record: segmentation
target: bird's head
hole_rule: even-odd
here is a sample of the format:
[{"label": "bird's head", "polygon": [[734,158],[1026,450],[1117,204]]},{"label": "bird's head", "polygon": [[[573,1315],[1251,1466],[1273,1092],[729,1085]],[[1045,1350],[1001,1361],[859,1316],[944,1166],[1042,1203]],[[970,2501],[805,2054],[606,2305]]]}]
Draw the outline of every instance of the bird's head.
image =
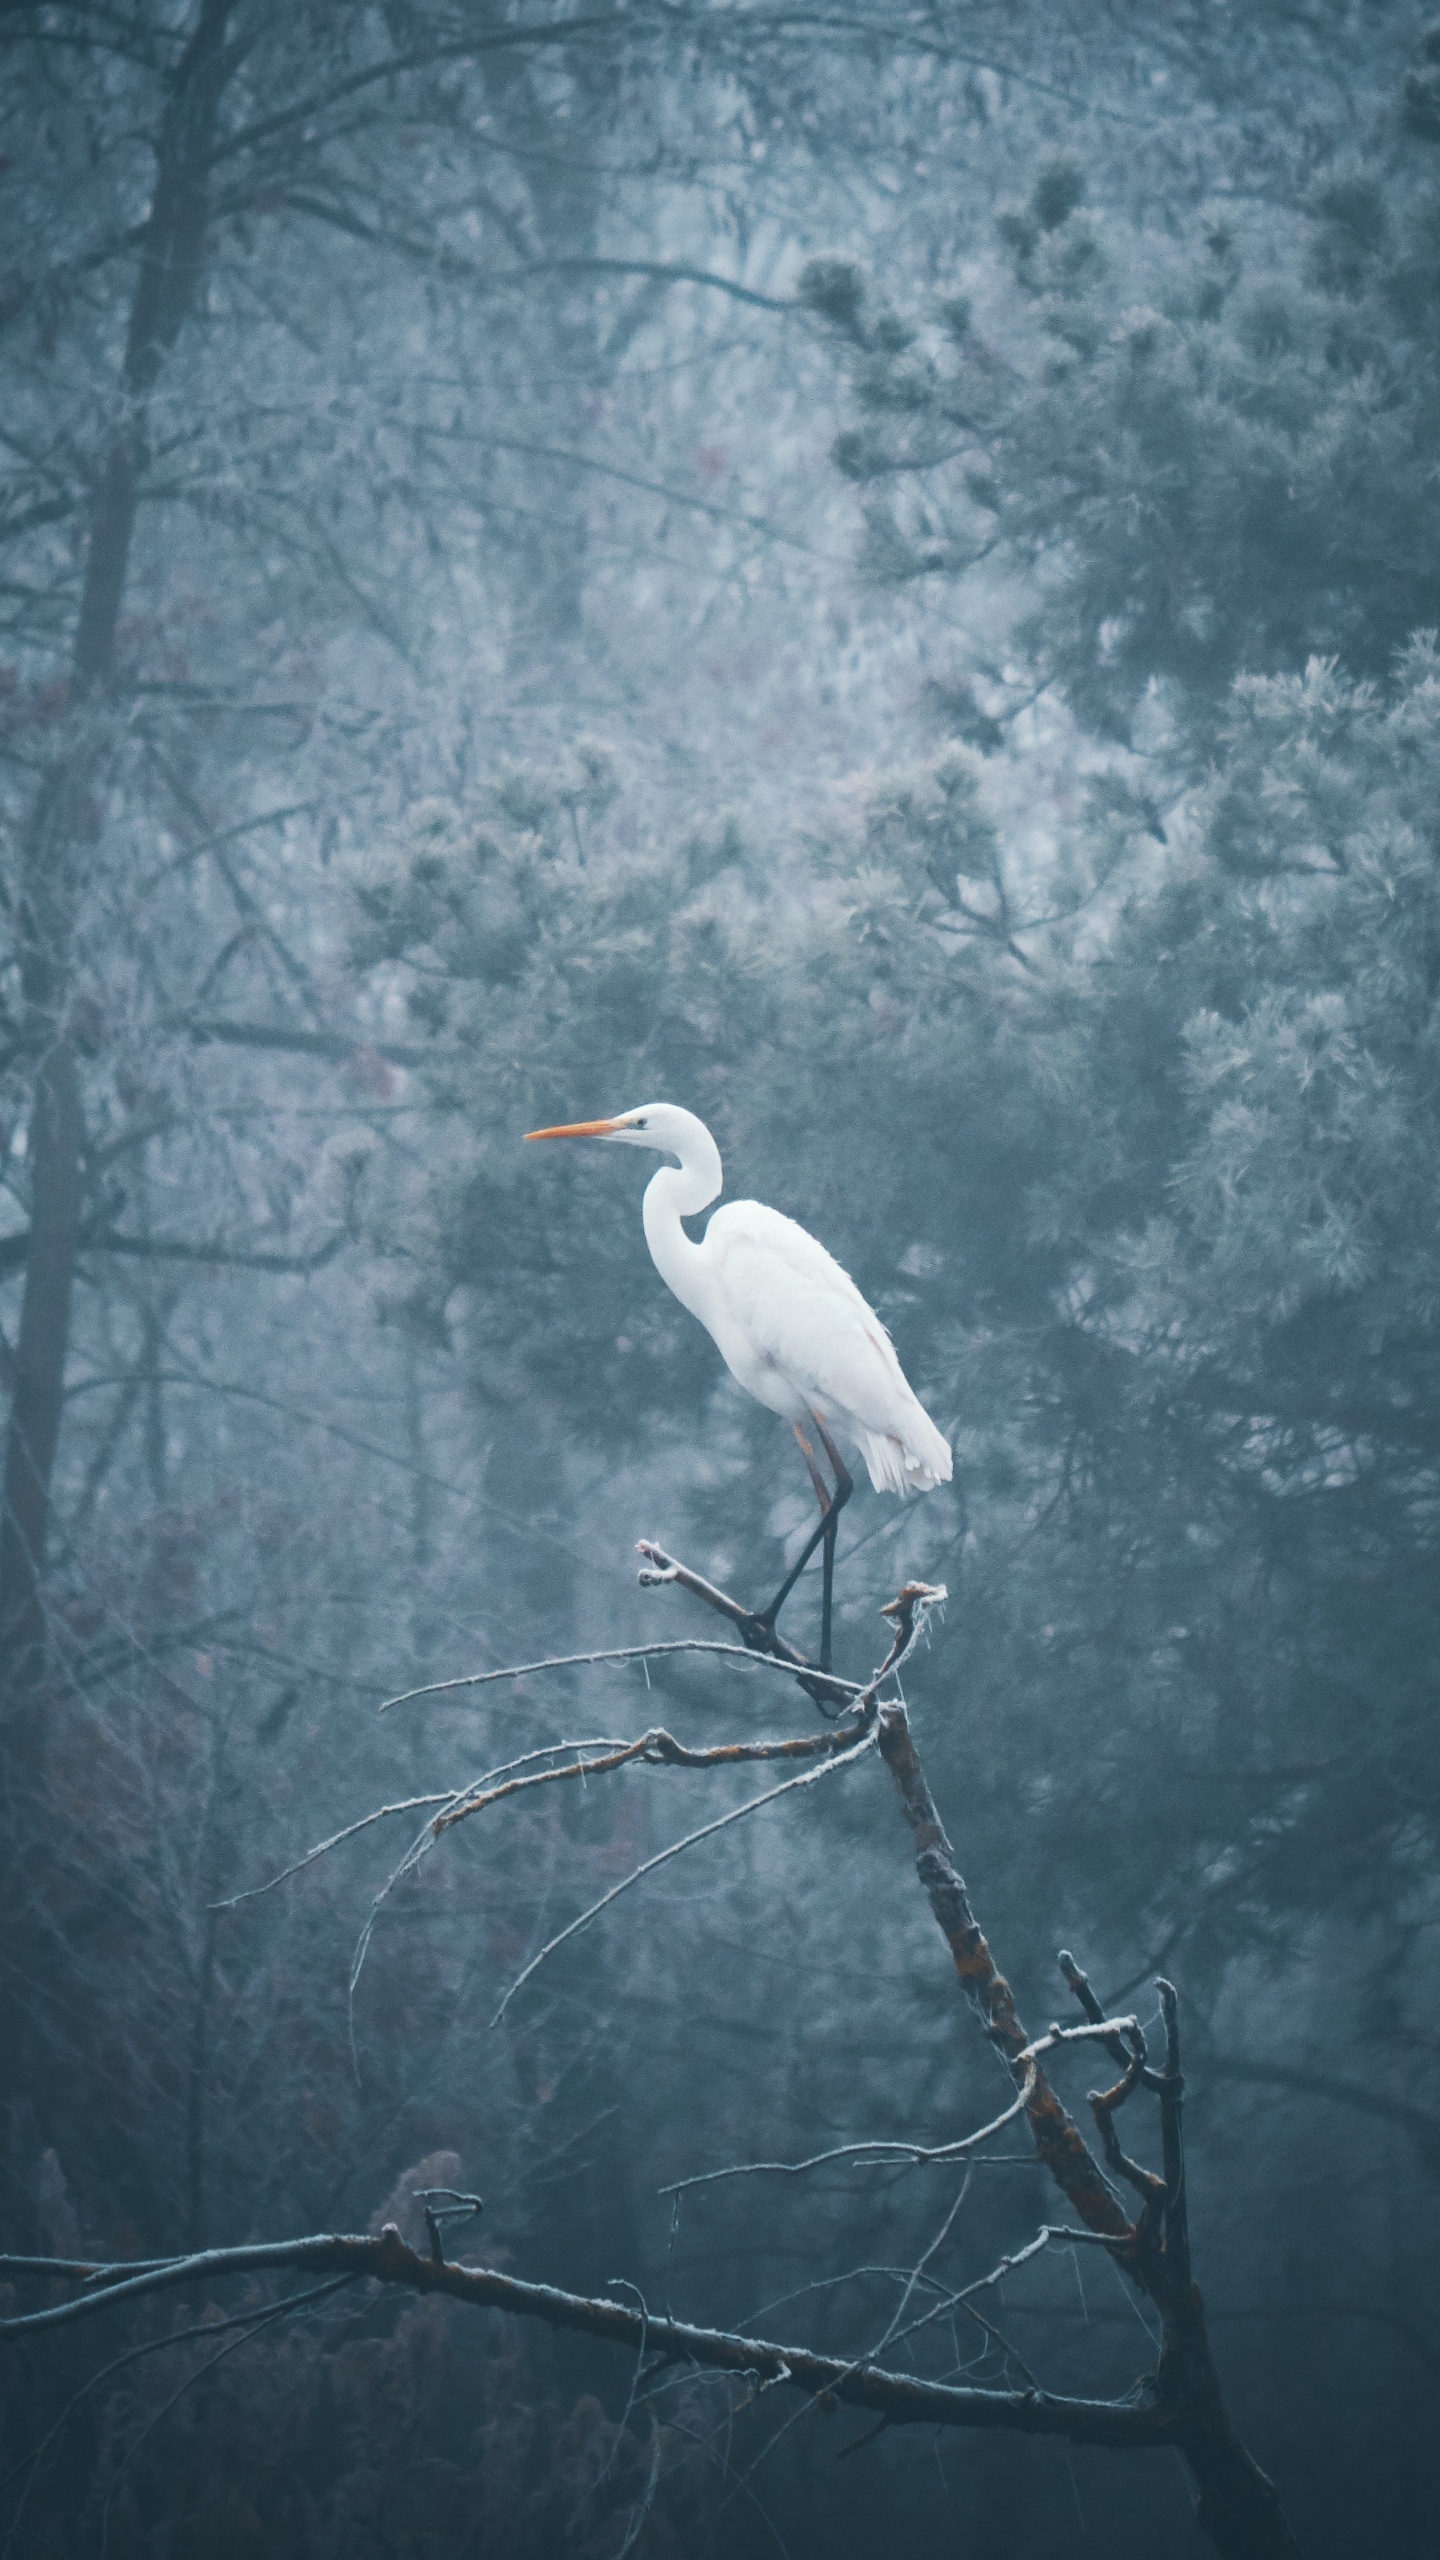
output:
[{"label": "bird's head", "polygon": [[696,1116],[677,1106],[656,1102],[610,1118],[539,1129],[526,1133],[526,1139],[594,1138],[654,1149],[685,1161],[693,1154],[696,1136],[708,1143],[708,1134]]}]

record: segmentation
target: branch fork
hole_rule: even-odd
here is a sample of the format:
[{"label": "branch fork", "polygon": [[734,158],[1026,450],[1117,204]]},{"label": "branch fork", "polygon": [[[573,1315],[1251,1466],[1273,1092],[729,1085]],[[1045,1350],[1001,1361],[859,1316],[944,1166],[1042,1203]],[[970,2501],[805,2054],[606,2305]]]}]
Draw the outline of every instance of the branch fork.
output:
[{"label": "branch fork", "polygon": [[[823,2409],[852,2404],[886,2426],[921,2423],[1051,2436],[1126,2452],[1168,2446],[1181,2454],[1195,2488],[1197,2519],[1223,2560],[1299,2560],[1275,2491],[1233,2431],[1210,2353],[1201,2295],[1192,2278],[1185,2190],[1178,1997],[1168,1980],[1156,1984],[1165,2030],[1165,2067],[1154,2066],[1137,2016],[1108,2014],[1068,1950],[1058,1960],[1082,2017],[1032,2038],[978,1923],[917,1752],[903,1698],[883,1693],[912,1653],[944,1590],[909,1582],[883,1610],[891,1636],[883,1661],[862,1686],[817,1667],[726,1592],[646,1540],[642,1584],[679,1586],[738,1630],[742,1646],[792,1676],[828,1718],[820,1733],[692,1748],[658,1725],[631,1739],[547,1746],[446,1794],[385,1808],[310,1852],[318,1857],[387,1814],[426,1809],[426,1823],[392,1877],[392,1883],[457,1822],[524,1790],[642,1764],[697,1770],[772,1759],[808,1763],[795,1775],[700,1826],[640,1865],[546,1944],[506,1992],[495,2021],[541,1962],[657,1866],[785,1795],[879,1752],[912,1835],[916,1869],[970,2008],[1009,2069],[1015,2096],[991,2124],[944,2146],[853,2143],[798,2163],[758,2163],[678,2183],[779,2169],[794,2175],[837,2158],[967,2160],[1002,2127],[1024,2117],[1039,2160],[1071,2206],[1075,2225],[1047,2223],[985,2275],[953,2292],[924,2273],[957,2208],[908,2278],[901,2306],[878,2344],[851,2360],[678,2321],[602,2297],[586,2297],[447,2258],[444,2226],[479,2214],[480,2198],[448,2190],[420,2190],[430,2253],[412,2250],[393,2224],[376,2236],[324,2235],[125,2266],[0,2258],[0,2274],[76,2284],[72,2298],[0,2323],[0,2340],[92,2316],[119,2300],[270,2270],[395,2286],[527,2316],[675,2364],[707,2368],[749,2383],[753,2397],[783,2383]],[[1100,2246],[1161,2315],[1161,2353],[1140,2394],[1100,2401],[1046,2392],[972,2300],[1044,2253],[1051,2242]],[[963,2309],[1024,2375],[1024,2388],[995,2389],[929,2379],[878,2360],[921,2328]],[[1070,2047],[1089,2044],[1118,2065],[1118,2078],[1089,2094],[1098,2158],[1052,2084],[1046,2066]],[[1116,2119],[1142,2094],[1157,2100],[1162,2170],[1147,2169],[1122,2148]],[[623,1660],[690,1650],[745,1656],[738,1646],[669,1644],[623,1649]],[[938,2298],[903,2326],[904,2309],[921,2283]],[[502,1670],[439,1686],[445,1690],[513,1676]],[[557,1659],[526,1671],[574,1667]]]}]

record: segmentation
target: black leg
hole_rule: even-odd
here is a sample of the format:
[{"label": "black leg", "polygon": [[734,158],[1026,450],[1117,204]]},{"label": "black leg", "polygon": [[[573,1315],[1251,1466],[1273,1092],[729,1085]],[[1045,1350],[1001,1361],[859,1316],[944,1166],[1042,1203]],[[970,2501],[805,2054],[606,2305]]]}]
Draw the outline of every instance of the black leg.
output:
[{"label": "black leg", "polygon": [[818,1524],[766,1610],[757,1614],[755,1623],[759,1630],[772,1633],[779,1612],[822,1538],[833,1498],[817,1464],[810,1443],[797,1422],[792,1426],[803,1454],[820,1507],[820,1518]]},{"label": "black leg", "polygon": [[821,1508],[820,1519],[767,1609],[755,1618],[757,1630],[772,1633],[780,1610],[816,1550],[823,1543],[822,1624],[821,1669],[830,1670],[834,1554],[839,1512],[853,1492],[853,1480],[823,1423],[815,1416],[816,1427],[836,1475],[834,1491],[826,1484],[807,1440],[798,1423],[794,1426]]},{"label": "black leg", "polygon": [[822,1525],[823,1549],[821,1669],[828,1672],[831,1668],[833,1583],[835,1553],[840,1513],[853,1491],[853,1481],[830,1435],[817,1414],[816,1427],[836,1475],[836,1485]]},{"label": "black leg", "polygon": [[833,1580],[838,1506],[833,1506],[824,1523],[822,1583],[822,1626],[820,1656],[820,1668],[827,1673],[831,1670]]}]

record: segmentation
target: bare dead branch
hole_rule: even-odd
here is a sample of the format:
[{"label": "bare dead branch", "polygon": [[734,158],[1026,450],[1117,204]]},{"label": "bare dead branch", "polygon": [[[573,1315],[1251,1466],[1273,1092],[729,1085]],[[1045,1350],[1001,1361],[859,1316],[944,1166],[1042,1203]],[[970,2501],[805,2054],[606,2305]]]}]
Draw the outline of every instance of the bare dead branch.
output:
[{"label": "bare dead branch", "polygon": [[[498,2026],[513,1998],[550,1955],[588,1925],[626,1891],[667,1862],[774,1801],[863,1756],[878,1738],[874,1710],[878,1691],[901,1664],[919,1638],[927,1610],[945,1599],[943,1588],[910,1584],[884,1612],[894,1620],[894,1636],[884,1661],[851,1704],[849,1730],[859,1735],[849,1742],[843,1729],[793,1743],[721,1746],[711,1752],[686,1753],[666,1734],[649,1735],[602,1762],[588,1765],[586,1776],[648,1756],[672,1761],[675,1765],[704,1766],[745,1759],[802,1756],[815,1757],[817,1765],[691,1832],[636,1867],[541,1948],[507,1989],[491,2023]],[[531,1783],[542,1783],[545,1777],[582,1774],[578,1769],[539,1774]],[[437,1817],[433,1829],[437,1834],[454,1815]],[[668,1571],[654,1578],[670,1579]]]},{"label": "bare dead branch", "polygon": [[890,2333],[888,2343],[901,2344],[940,2318],[952,2316],[955,2310],[963,2309],[1010,2357],[1035,2391],[1041,2388],[1022,2357],[991,2320],[977,2310],[973,2296],[1001,2283],[1005,2277],[1040,2254],[1053,2238],[1066,2236],[1051,2226],[1042,2226],[1034,2239],[1019,2250],[1002,2258],[987,2274],[954,2292],[945,2292],[920,2318]]},{"label": "bare dead branch", "polygon": [[450,1807],[436,1817],[431,1828],[437,1838],[446,1829],[511,1794],[550,1783],[604,1775],[630,1764],[664,1765],[697,1769],[780,1759],[813,1758],[835,1753],[844,1737],[832,1729],[818,1735],[696,1748],[683,1746],[663,1728],[652,1728],[641,1736],[587,1762],[579,1761],[505,1782]]},{"label": "bare dead branch", "polygon": [[735,2164],[677,2181],[658,2190],[669,2196],[737,2177],[767,2174],[794,2176],[846,2159],[881,2162],[893,2158],[917,2165],[941,2164],[962,2159],[1009,2125],[1025,2110],[1038,2057],[1061,2044],[1094,2035],[1104,2038],[1131,2021],[1104,2021],[1096,2027],[1065,2029],[1054,2027],[1019,2059],[1030,2067],[1025,2085],[1010,2106],[975,2132],[942,2145],[926,2146],[890,2141],[860,2142],[834,2147],[799,2162],[764,2162]]},{"label": "bare dead branch", "polygon": [[[879,1715],[881,1752],[891,1773],[916,1842],[916,1869],[950,1949],[961,1984],[1013,2073],[1023,2073],[1030,2040],[1019,2017],[1010,1985],[1000,1973],[972,1910],[914,1746],[905,1709],[886,1706]],[[1114,2191],[1102,2175],[1072,2119],[1045,2078],[1037,2072],[1026,2111],[1039,2156],[1088,2227],[1112,2237],[1127,2237],[1132,2228]]]},{"label": "bare dead branch", "polygon": [[[915,1642],[928,1609],[943,1595],[909,1585],[886,1610],[897,1626],[891,1657],[854,1701],[850,1716],[872,1725],[916,1844],[916,1868],[967,1995],[1018,2085],[1014,2113],[1025,2112],[1039,2158],[1081,2218],[1083,2230],[1056,2235],[1102,2247],[1161,2314],[1161,2354],[1153,2385],[1156,2403],[1187,2411],[1174,2436],[1195,2485],[1197,2520],[1219,2550],[1237,2560],[1293,2560],[1297,2548],[1272,2485],[1241,2444],[1225,2413],[1206,2333],[1203,2302],[1191,2276],[1184,2190],[1177,2002],[1171,1985],[1159,1986],[1167,2038],[1167,2068],[1160,2074],[1149,2065],[1138,2019],[1106,2018],[1073,1958],[1062,1957],[1062,1968],[1086,2016],[1082,2028],[1052,2027],[1047,2038],[1031,2039],[977,1922],[920,1762],[903,1702],[877,1705],[885,1670],[897,1669]],[[1092,2100],[1109,2168],[1143,2196],[1139,2219],[1133,2223],[1041,2067],[1042,2055],[1075,2038],[1095,2040],[1121,2064],[1121,2081]],[[772,1631],[735,1601],[646,1541],[646,1583],[674,1582],[735,1623],[745,1640],[768,1652],[778,1649]],[[1142,2085],[1160,2098],[1165,2174],[1159,2178],[1120,2151],[1113,2115]]]},{"label": "bare dead branch", "polygon": [[1146,2043],[1137,2022],[1115,2041],[1130,2048],[1122,2078],[1109,2090],[1089,2092],[1089,2101],[1101,2139],[1107,2166],[1141,2195],[1147,2207],[1156,2206],[1166,2193],[1166,2183],[1128,2157],[1121,2147],[1114,2122],[1115,2115],[1141,2083],[1147,2067]]},{"label": "bare dead branch", "polygon": [[1180,2065],[1180,2045],[1178,2021],[1178,1995],[1170,1981],[1158,1977],[1156,1986],[1161,2002],[1166,2034],[1167,2060],[1160,2091],[1161,2130],[1165,2196],[1165,2245],[1178,2289],[1187,2294],[1192,2288],[1183,2140],[1183,2103],[1184,2081]]},{"label": "bare dead branch", "polygon": [[759,1657],[775,1659],[805,1674],[803,1685],[818,1704],[843,1703],[851,1686],[823,1673],[773,1628],[764,1628],[748,1608],[672,1556],[654,1541],[640,1540],[637,1549],[647,1560],[637,1576],[641,1588],[653,1588],[672,1583],[686,1590],[739,1628],[745,1647]]},{"label": "bare dead branch", "polygon": [[[903,1701],[880,1699],[915,1647],[942,1590],[910,1583],[885,1610],[893,1630],[886,1657],[865,1685],[836,1684],[845,1715],[818,1734],[690,1748],[660,1726],[633,1738],[542,1746],[458,1789],[384,1808],[317,1846],[313,1858],[393,1811],[425,1810],[427,1819],[373,1903],[352,1966],[351,1995],[383,1900],[456,1820],[532,1788],[646,1764],[698,1769],[760,1761],[805,1759],[805,1769],[693,1830],[641,1863],[544,1945],[508,1989],[494,2023],[541,1964],[635,1884],[693,1846],[879,1748],[916,1842],[916,1868],[967,1995],[1008,2067],[1016,2094],[991,2122],[948,2144],[848,2143],[799,2162],[741,2164],[674,2183],[670,2195],[736,2175],[797,2174],[840,2160],[964,2161],[966,2179],[927,2250],[901,2274],[902,2295],[875,2348],[849,2362],[727,2331],[704,2330],[602,2297],[584,2297],[446,2259],[444,2223],[480,2203],[447,2190],[422,2193],[430,2255],[411,2251],[391,2225],[377,2239],[327,2235],[120,2268],[64,2259],[0,2263],[6,2272],[81,2283],[77,2297],[0,2323],[0,2338],[27,2335],[87,2316],[106,2304],[226,2275],[281,2270],[351,2281],[361,2276],[540,2318],[670,2364],[692,2363],[744,2377],[754,2397],[784,2383],[821,2408],[854,2403],[889,2423],[1005,2428],[1129,2450],[1164,2444],[1180,2451],[1197,2491],[1197,2519],[1225,2560],[1295,2560],[1296,2548],[1273,2488],[1236,2436],[1225,2411],[1207,2340],[1203,2302],[1191,2278],[1184,2178],[1178,1998],[1168,1980],[1157,1984],[1166,2036],[1165,2069],[1154,2069],[1136,2016],[1106,2015],[1071,1957],[1061,1963],[1085,2017],[1031,2038],[977,1923],[920,1763]],[[1115,2402],[1047,2394],[977,2300],[1055,2242],[1101,2247],[1160,2313],[1159,2361],[1145,2388]],[[957,2218],[984,2144],[1023,2114],[1043,2163],[1078,2214],[1081,2227],[1045,2224],[1030,2242],[963,2287],[944,2288],[928,2270]],[[1024,2389],[996,2390],[898,2372],[879,2360],[889,2350],[962,2311],[1026,2378]],[[1066,2045],[1089,2043],[1118,2060],[1120,2079],[1090,2096],[1108,2167],[1143,2198],[1132,2223],[1041,2067]],[[674,1581],[737,1625],[743,1645],[810,1689],[828,1682],[730,1597],[649,1545],[648,1582]],[[1114,2119],[1143,2090],[1159,2099],[1164,2175],[1142,2168],[1121,2151]],[[516,1667],[467,1682],[616,1658],[613,1653]],[[744,1658],[736,1645],[683,1647]],[[624,1648],[620,1658],[644,1658],[653,1648]],[[936,2297],[906,2317],[921,2290]]]},{"label": "bare dead branch", "polygon": [[873,1724],[863,1731],[858,1740],[795,1777],[787,1780],[686,1835],[635,1868],[543,1946],[511,1984],[490,2022],[497,2026],[513,1998],[549,1956],[588,1925],[625,1892],[667,1862],[787,1794],[811,1785],[834,1770],[853,1764],[873,1747],[877,1736]]},{"label": "bare dead branch", "polygon": [[[545,446],[532,441],[489,435],[481,437],[466,431],[457,440],[485,451],[511,452],[526,459],[554,464],[654,496],[693,515],[759,535],[777,545],[815,558],[827,556],[804,538],[748,510],[720,505],[682,488],[638,474],[577,449]],[[430,430],[431,442],[457,441],[449,430]],[[773,305],[782,310],[793,306]]]},{"label": "bare dead branch", "polygon": [[1014,2365],[1031,2388],[1039,2391],[1041,2387],[1027,2362],[994,2321],[981,2312],[973,2302],[965,2302],[962,2307],[967,2317],[984,2332],[999,2350],[1006,2361]]},{"label": "bare dead branch", "polygon": [[332,1850],[393,1815],[453,1801],[453,1795],[447,1791],[397,1801],[380,1807],[316,1844],[301,1857],[263,1883],[207,1906],[211,1910],[235,1909],[243,1903],[269,1892],[302,1872]]},{"label": "bare dead branch", "polygon": [[280,2319],[349,2288],[354,2279],[340,2275],[258,2310],[252,2308],[223,2319],[207,2318],[144,2341],[107,2362],[89,2377],[64,2405],[53,2423],[0,2484],[7,2488],[26,2470],[31,2475],[11,2516],[10,2534],[16,2531],[37,2472],[51,2446],[57,2443],[69,2420],[81,2403],[114,2375],[150,2357],[180,2345],[215,2338],[240,2329],[247,2338]]},{"label": "bare dead branch", "polygon": [[[682,1639],[541,1659],[431,1683],[383,1700],[379,1712],[427,1698],[523,1678],[539,1673],[635,1660],[646,1661],[684,1654],[715,1655],[731,1661],[780,1670],[794,1677],[801,1666],[741,1645],[728,1645],[714,1640]],[[830,1685],[853,1696],[859,1693],[859,1683],[835,1680]]]},{"label": "bare dead branch", "polygon": [[[1080,1968],[1068,1948],[1058,1951],[1057,1962],[1062,1974],[1088,2019],[1096,2022],[1104,2013],[1084,1971]],[[1123,2041],[1117,2038],[1105,2047],[1113,2060],[1125,2067],[1129,2058]],[[1147,2066],[1142,2073],[1143,2083],[1149,2090],[1158,2091],[1162,2084],[1160,2075]]]},{"label": "bare dead branch", "polygon": [[[226,1910],[277,1888],[345,1842],[393,1815],[432,1806],[451,1807],[478,1787],[559,1752],[625,1750],[628,1746],[606,1737],[584,1742],[565,1741],[538,1748],[461,1787],[404,1799],[376,1809],[318,1843],[297,1860],[261,1884],[246,1889],[210,1907]],[[425,1841],[431,1838],[434,1826],[427,1824],[418,1839]]]},{"label": "bare dead branch", "polygon": [[[732,2373],[757,2383],[786,2383],[812,2396],[876,2411],[894,2423],[997,2429],[1126,2449],[1175,2441],[1171,2417],[1150,2407],[1041,2393],[975,2389],[870,2366],[853,2370],[839,2359],[722,2330],[701,2328],[600,2297],[585,2297],[488,2269],[437,2261],[410,2248],[392,2224],[379,2235],[310,2235],[296,2240],[201,2252],[150,2268],[122,2285],[0,2322],[0,2340],[17,2339],[91,2316],[117,2299],[212,2284],[229,2276],[281,2271],[360,2278],[530,2317],[638,2352],[642,2345],[669,2360]],[[72,2262],[45,2262],[47,2274],[61,2275]]]}]

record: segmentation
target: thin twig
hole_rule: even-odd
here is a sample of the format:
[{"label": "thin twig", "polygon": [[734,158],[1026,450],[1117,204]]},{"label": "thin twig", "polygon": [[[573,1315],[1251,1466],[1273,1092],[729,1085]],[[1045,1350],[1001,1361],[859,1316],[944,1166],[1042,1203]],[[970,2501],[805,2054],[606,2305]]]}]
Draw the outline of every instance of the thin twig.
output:
[{"label": "thin twig", "polygon": [[236,1909],[240,1904],[269,1892],[299,1874],[334,1849],[392,1815],[453,1801],[453,1790],[410,1798],[380,1807],[317,1844],[284,1869],[262,1883],[207,1906],[210,1911]]},{"label": "thin twig", "polygon": [[[375,1895],[355,1947],[347,1988],[347,2028],[353,2068],[358,2081],[359,2065],[355,2034],[355,1996],[381,1909],[403,1878],[416,1870],[439,1836],[432,1818],[411,1841],[405,1853]],[[484,1777],[452,1793],[448,1801],[453,1804],[493,1780],[504,1779],[509,1771],[521,1770],[560,1751],[583,1751],[588,1749],[625,1748],[608,1737],[586,1742],[564,1742],[538,1748],[487,1773]]]},{"label": "thin twig", "polygon": [[890,2345],[906,2341],[939,2318],[947,2316],[958,2308],[971,2309],[974,2295],[998,2284],[1008,2275],[1042,2252],[1052,2239],[1063,2236],[1055,2226],[1044,2225],[1033,2239],[1021,2249],[1005,2256],[986,2275],[955,2291],[947,2293],[918,2318],[903,2328],[894,2330],[887,2340]]},{"label": "thin twig", "polygon": [[[115,2374],[158,2352],[202,2338],[209,2340],[240,2328],[248,2335],[275,2318],[349,2287],[356,2279],[340,2275],[293,2297],[286,2297],[282,2303],[239,2313],[220,2320],[205,2320],[141,2343],[111,2360],[90,2377],[68,2401],[38,2444],[0,2481],[1,2492],[26,2469],[32,2473],[15,2505],[3,2550],[7,2552],[20,2523],[39,2464],[49,2447],[57,2440],[74,2411],[84,2399]],[[120,2466],[122,2471],[144,2439],[142,2435]],[[173,2398],[158,2415],[162,2417],[174,2403]],[[182,2390],[200,2376],[191,2375]]]},{"label": "thin twig", "polygon": [[764,2161],[729,2165],[708,2173],[701,2173],[660,2188],[659,2194],[670,2195],[733,2178],[761,2174],[801,2175],[838,2161],[856,2159],[881,2165],[892,2158],[914,2165],[932,2165],[958,2160],[1010,2123],[1024,2110],[1025,2098],[1023,2091],[1000,2115],[974,2133],[942,2145],[928,2146],[880,2140],[842,2145],[797,2162]]},{"label": "thin twig", "polygon": [[[787,1663],[780,1657],[713,1640],[675,1640],[547,1658],[428,1684],[383,1700],[377,1712],[423,1699],[500,1682],[514,1681],[538,1673],[635,1660],[647,1661],[680,1654],[707,1654],[758,1667],[767,1666],[797,1678],[803,1665]],[[860,1684],[826,1676],[830,1685],[854,1695]]]},{"label": "thin twig", "polygon": [[248,2343],[255,2335],[304,2306],[348,2289],[355,2279],[343,2275],[266,2309],[254,2318],[232,2340],[188,2377],[153,2416],[124,2454],[109,2485],[102,2510],[101,2560],[108,2546],[108,2528],[111,2503],[125,2470],[170,2412],[193,2386],[219,2363]]},{"label": "thin twig", "polygon": [[612,1904],[619,1896],[671,1859],[789,1793],[812,1784],[837,1769],[853,1764],[874,1746],[877,1734],[871,1725],[853,1745],[686,1835],[638,1866],[542,1947],[510,1985],[491,2021],[497,2027],[512,1999],[547,1958]]},{"label": "thin twig", "polygon": [[963,2304],[967,2316],[991,2339],[1000,2350],[1004,2359],[1015,2366],[1031,2389],[1038,2392],[1042,2387],[1024,2359],[995,2323],[979,2311],[971,2301]]}]

